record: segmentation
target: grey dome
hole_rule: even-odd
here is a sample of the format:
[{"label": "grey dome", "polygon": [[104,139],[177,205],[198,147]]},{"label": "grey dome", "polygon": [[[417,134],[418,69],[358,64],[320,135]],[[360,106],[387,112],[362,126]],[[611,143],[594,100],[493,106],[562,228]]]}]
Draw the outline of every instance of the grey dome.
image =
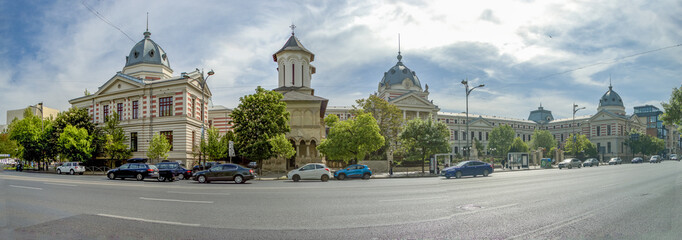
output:
[{"label": "grey dome", "polygon": [[529,114],[528,120],[530,120],[540,124],[545,124],[553,120],[555,120],[554,119],[551,112],[552,111],[546,110],[545,111],[541,104],[540,106],[537,110],[531,111],[530,116]]},{"label": "grey dome", "polygon": [[599,105],[600,107],[605,106],[617,106],[624,107],[621,97],[614,91],[612,90],[612,86],[610,85],[608,91],[604,94],[600,100],[600,104]]},{"label": "grey dome", "polygon": [[394,66],[384,73],[384,76],[380,82],[380,86],[384,86],[389,87],[393,85],[401,85],[406,78],[412,81],[412,84],[422,90],[421,84],[415,72],[411,70],[401,62],[402,57],[399,53],[398,57],[398,61],[395,66]]},{"label": "grey dome", "polygon": [[160,46],[150,39],[151,32],[144,32],[144,39],[137,43],[131,50],[129,54],[126,58],[126,62],[125,67],[143,63],[164,65],[170,69],[169,61],[165,52]]}]

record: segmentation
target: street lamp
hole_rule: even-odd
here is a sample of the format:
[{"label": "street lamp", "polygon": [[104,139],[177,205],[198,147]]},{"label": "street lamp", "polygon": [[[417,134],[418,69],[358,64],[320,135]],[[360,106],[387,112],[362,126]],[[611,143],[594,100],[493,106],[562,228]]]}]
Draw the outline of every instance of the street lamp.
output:
[{"label": "street lamp", "polygon": [[573,148],[573,154],[576,155],[576,143],[577,139],[575,133],[575,113],[580,110],[585,109],[585,107],[582,107],[578,108],[578,105],[574,103],[573,106],[573,121],[572,125],[573,135],[573,143],[574,141]]},{"label": "street lamp", "polygon": [[[484,87],[486,85],[482,84],[481,84],[477,86],[470,89],[468,83],[468,79],[466,80],[462,80],[461,83],[465,86],[466,100],[466,137],[467,135],[466,141],[466,147],[468,147],[467,156],[467,160],[469,160],[471,146],[469,146],[469,138],[468,134],[470,134],[469,131],[468,109],[468,97],[471,92],[475,89],[480,87]],[[473,133],[472,136],[470,137],[473,137]]]},{"label": "street lamp", "polygon": [[[201,143],[204,143],[205,120],[204,111],[204,107],[206,106],[205,101],[205,91],[206,83],[209,77],[215,74],[214,70],[210,70],[205,76],[203,70],[199,71],[199,69],[195,69],[201,74],[201,78],[200,85],[202,90],[201,115]],[[202,158],[204,161],[204,165],[205,163],[205,157],[203,153],[203,149],[202,151],[200,147],[200,155],[199,164],[202,165]],[[183,76],[185,79],[189,79],[190,77],[188,74],[184,73]]]}]

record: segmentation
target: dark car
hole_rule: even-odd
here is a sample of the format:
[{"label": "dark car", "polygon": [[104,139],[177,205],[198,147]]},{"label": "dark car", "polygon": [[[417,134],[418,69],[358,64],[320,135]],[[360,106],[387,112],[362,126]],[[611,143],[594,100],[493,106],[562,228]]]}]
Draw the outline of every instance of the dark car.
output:
[{"label": "dark car", "polygon": [[632,159],[631,162],[633,164],[639,163],[643,163],[643,159],[640,157],[636,157]]},{"label": "dark car", "polygon": [[478,175],[482,175],[482,176],[486,177],[494,171],[491,165],[487,163],[479,161],[475,161],[465,161],[461,162],[454,166],[446,168],[441,172],[441,176],[443,176],[449,179],[454,176],[456,178],[461,178],[462,176],[466,176],[470,175],[474,177]]},{"label": "dark car", "polygon": [[202,165],[197,165],[193,166],[192,171],[194,173],[199,172],[197,171],[202,171],[207,170],[221,163],[215,162],[207,162]]},{"label": "dark car", "polygon": [[[175,162],[162,162],[158,164],[157,165],[157,166],[159,170],[159,180],[162,181],[167,179],[172,181],[172,179],[173,178],[175,178],[179,180],[188,179],[191,177],[191,171],[188,170],[182,167],[179,163]],[[172,176],[173,177],[169,179],[168,176]]]},{"label": "dark car", "polygon": [[599,161],[595,158],[590,158],[586,160],[583,163],[583,167],[587,167],[588,166],[590,167],[595,166],[599,166]]},{"label": "dark car", "polygon": [[370,168],[366,165],[355,164],[353,165],[347,166],[347,167],[334,173],[334,177],[339,180],[343,180],[347,177],[352,178],[361,178],[366,180],[371,178],[372,172]]},{"label": "dark car", "polygon": [[248,180],[254,179],[255,175],[252,169],[240,166],[236,164],[220,164],[213,167],[208,170],[200,171],[193,174],[192,178],[200,183],[208,183],[212,181],[233,181],[236,183],[244,183]]},{"label": "dark car", "polygon": [[159,171],[157,167],[153,165],[145,163],[126,163],[117,168],[112,169],[107,172],[107,177],[111,180],[118,178],[124,179],[127,178],[134,178],[140,182],[146,178],[158,178]]}]

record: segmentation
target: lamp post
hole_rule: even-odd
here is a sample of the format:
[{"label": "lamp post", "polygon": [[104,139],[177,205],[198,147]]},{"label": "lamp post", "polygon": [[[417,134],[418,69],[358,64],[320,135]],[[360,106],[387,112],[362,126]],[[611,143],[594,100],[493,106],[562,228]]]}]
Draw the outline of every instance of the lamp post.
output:
[{"label": "lamp post", "polygon": [[[466,133],[465,135],[467,136],[466,141],[466,147],[468,148],[467,155],[467,160],[469,160],[471,147],[469,144],[469,138],[470,138],[469,134],[469,130],[468,109],[468,97],[469,95],[474,89],[486,86],[483,84],[481,84],[475,87],[471,88],[469,88],[468,82],[468,78],[467,80],[462,80],[461,83],[465,86],[466,100]],[[473,137],[473,133],[472,136],[470,137]]]},{"label": "lamp post", "polygon": [[[205,103],[205,91],[206,83],[209,77],[215,74],[214,70],[210,70],[205,76],[203,70],[199,71],[199,69],[195,69],[201,74],[201,81],[199,82],[201,87],[202,92],[201,113],[201,141],[202,145],[204,142],[205,120],[204,112],[206,104]],[[199,164],[202,165],[202,158],[205,165],[205,157],[202,150],[200,144],[200,155]],[[182,75],[184,78],[188,79],[191,77],[186,73]]]},{"label": "lamp post", "polygon": [[582,107],[578,108],[578,105],[574,103],[573,106],[573,118],[572,122],[573,138],[574,145],[573,143],[573,154],[576,155],[576,143],[577,139],[575,133],[575,113],[580,110],[585,109],[585,107]]}]

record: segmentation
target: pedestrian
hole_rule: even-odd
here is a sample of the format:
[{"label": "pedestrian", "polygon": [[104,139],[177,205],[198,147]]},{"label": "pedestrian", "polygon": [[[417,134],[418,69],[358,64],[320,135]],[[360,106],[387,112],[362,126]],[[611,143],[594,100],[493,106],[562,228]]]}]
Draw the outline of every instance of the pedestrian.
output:
[{"label": "pedestrian", "polygon": [[502,168],[503,170],[506,169],[506,161],[507,163],[506,159],[503,159],[501,163],[502,163]]},{"label": "pedestrian", "polygon": [[393,161],[390,161],[389,164],[389,173],[392,177],[393,173]]}]

